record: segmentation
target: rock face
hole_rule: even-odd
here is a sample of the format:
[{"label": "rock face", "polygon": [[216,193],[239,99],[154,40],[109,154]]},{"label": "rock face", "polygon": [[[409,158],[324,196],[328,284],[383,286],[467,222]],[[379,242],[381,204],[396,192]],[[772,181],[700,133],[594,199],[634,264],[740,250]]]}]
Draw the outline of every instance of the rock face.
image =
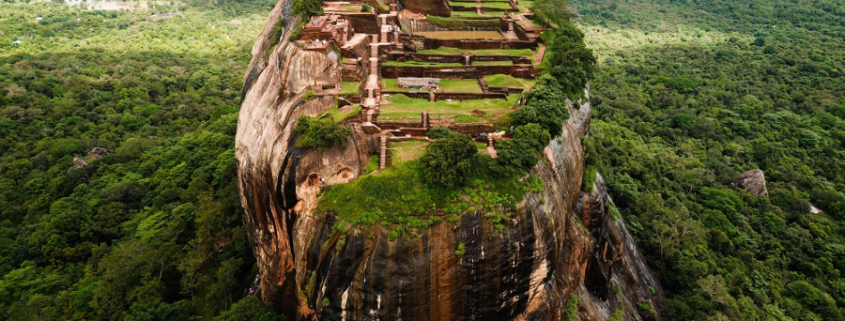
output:
[{"label": "rock face", "polygon": [[80,158],[76,157],[73,160],[73,165],[66,171],[69,173],[75,170],[80,169],[88,165],[88,163],[84,160]]},{"label": "rock face", "polygon": [[89,150],[88,156],[93,158],[100,159],[112,153],[114,153],[114,151],[105,148],[99,147],[94,147],[90,152]]},{"label": "rock face", "polygon": [[766,188],[766,183],[763,170],[758,169],[754,169],[746,172],[739,176],[738,180],[737,185],[743,188],[751,194],[756,195],[763,195],[767,196],[769,195]]},{"label": "rock face", "polygon": [[[640,302],[660,310],[663,290],[651,274],[621,220],[612,219],[612,206],[600,177],[593,193],[580,192],[584,158],[580,140],[589,133],[590,104],[570,105],[571,119],[563,124],[563,134],[553,139],[545,154],[546,160],[538,163],[531,171],[545,181],[543,192],[526,194],[516,210],[507,214],[509,223],[500,233],[482,211],[464,213],[458,223],[443,222],[419,231],[420,237],[389,239],[390,230],[379,225],[351,230],[344,234],[331,230],[336,218],[311,214],[320,188],[308,185],[309,177],[325,178],[331,183],[343,183],[359,176],[371,156],[378,153],[377,136],[368,135],[356,124],[345,148],[337,147],[321,152],[296,148],[295,122],[299,115],[316,116],[335,105],[332,96],[302,101],[308,86],[332,85],[340,81],[339,68],[325,54],[305,50],[285,41],[300,18],[289,16],[289,3],[281,0],[271,12],[269,21],[252,49],[253,58],[246,78],[236,141],[241,196],[249,224],[249,237],[261,272],[260,297],[293,320],[562,320],[572,294],[579,296],[578,320],[607,320],[618,308],[628,320],[660,320],[659,316],[639,309]],[[280,42],[273,48],[271,38],[278,19],[284,16],[284,31]],[[456,254],[458,244],[464,244],[464,253]]]}]

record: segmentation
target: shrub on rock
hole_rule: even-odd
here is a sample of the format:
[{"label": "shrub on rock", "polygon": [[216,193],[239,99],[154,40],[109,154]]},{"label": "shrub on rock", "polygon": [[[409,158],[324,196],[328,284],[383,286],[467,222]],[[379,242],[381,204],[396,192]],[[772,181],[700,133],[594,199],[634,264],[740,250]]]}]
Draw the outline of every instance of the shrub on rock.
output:
[{"label": "shrub on rock", "polygon": [[477,148],[473,142],[468,136],[459,134],[451,134],[446,137],[433,142],[426,148],[425,154],[421,159],[421,166],[426,179],[431,182],[439,182],[447,186],[460,186],[466,183],[471,178],[477,152]]},{"label": "shrub on rock", "polygon": [[350,135],[352,134],[351,129],[338,124],[330,120],[321,120],[306,116],[300,116],[297,122],[296,131],[300,134],[295,147],[310,148],[316,148],[322,151],[328,148],[345,143]]}]

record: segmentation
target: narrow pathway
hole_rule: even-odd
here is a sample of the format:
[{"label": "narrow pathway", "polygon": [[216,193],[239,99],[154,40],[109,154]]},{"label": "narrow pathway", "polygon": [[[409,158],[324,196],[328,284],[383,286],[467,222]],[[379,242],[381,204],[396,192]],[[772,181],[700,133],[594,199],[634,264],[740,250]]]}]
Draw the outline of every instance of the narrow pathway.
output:
[{"label": "narrow pathway", "polygon": [[[364,100],[363,106],[368,109],[366,119],[367,122],[376,122],[380,107],[382,104],[382,98],[380,93],[383,86],[380,75],[380,66],[379,47],[396,45],[398,47],[401,45],[398,39],[398,33],[399,27],[389,22],[388,19],[397,17],[396,4],[395,0],[391,0],[391,12],[387,14],[380,14],[377,16],[381,23],[380,34],[369,34],[370,40],[371,51],[368,63],[370,68],[369,74],[365,88],[367,92],[367,96]],[[392,42],[390,41],[391,33],[393,36]]]},{"label": "narrow pathway", "polygon": [[478,78],[478,82],[484,94],[485,93],[489,93],[489,89],[488,85],[486,81],[483,77],[479,77],[481,78]]},{"label": "narrow pathway", "polygon": [[524,79],[518,78],[514,78],[523,85],[525,90],[530,90],[531,86],[530,86],[522,80]]}]

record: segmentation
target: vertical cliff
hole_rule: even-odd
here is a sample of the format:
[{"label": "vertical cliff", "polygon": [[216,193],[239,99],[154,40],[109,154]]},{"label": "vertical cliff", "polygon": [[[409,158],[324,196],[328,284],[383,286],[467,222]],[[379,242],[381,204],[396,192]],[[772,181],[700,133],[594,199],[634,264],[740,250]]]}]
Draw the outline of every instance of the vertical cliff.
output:
[{"label": "vertical cliff", "polygon": [[[575,316],[583,320],[607,320],[618,310],[628,320],[659,320],[659,316],[643,309],[646,305],[659,309],[662,298],[660,287],[651,275],[621,219],[613,219],[611,202],[599,177],[592,193],[581,192],[584,156],[580,141],[589,133],[590,104],[570,105],[571,118],[563,125],[563,134],[553,139],[542,160],[530,171],[545,182],[542,192],[525,194],[517,209],[507,213],[507,226],[499,232],[481,210],[464,213],[456,223],[445,221],[419,231],[419,237],[390,239],[390,230],[378,225],[341,232],[332,230],[336,217],[312,213],[320,190],[307,184],[307,176],[316,174],[334,180],[355,180],[377,149],[376,136],[367,135],[356,123],[346,146],[321,151],[296,148],[296,119],[301,115],[316,116],[335,105],[332,96],[303,101],[308,86],[333,85],[340,81],[337,63],[318,51],[308,51],[286,40],[299,20],[289,15],[289,3],[279,1],[252,50],[253,57],[245,82],[236,143],[241,194],[249,225],[249,236],[261,274],[260,297],[294,320],[564,320],[568,304],[579,312]],[[282,37],[275,47],[273,36],[278,20],[284,17]],[[463,244],[463,252],[456,255],[458,245]],[[576,295],[581,304],[571,304]]]}]

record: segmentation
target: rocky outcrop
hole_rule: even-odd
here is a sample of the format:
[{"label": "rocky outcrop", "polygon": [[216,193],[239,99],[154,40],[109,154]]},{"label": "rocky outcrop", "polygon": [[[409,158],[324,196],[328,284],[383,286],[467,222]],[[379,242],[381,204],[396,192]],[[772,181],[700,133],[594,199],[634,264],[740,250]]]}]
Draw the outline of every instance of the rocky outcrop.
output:
[{"label": "rocky outcrop", "polygon": [[[508,225],[499,232],[482,211],[464,213],[456,223],[445,221],[417,231],[418,236],[390,239],[388,229],[379,225],[340,232],[333,229],[336,217],[311,213],[319,197],[319,186],[310,185],[310,178],[326,178],[329,183],[343,183],[359,176],[370,155],[377,154],[377,141],[354,124],[347,144],[321,152],[296,148],[295,120],[301,115],[317,116],[335,104],[330,96],[303,102],[307,86],[334,84],[340,80],[337,65],[321,53],[304,50],[286,41],[298,18],[288,16],[289,5],[283,0],[272,10],[269,21],[252,49],[253,57],[245,84],[236,140],[240,190],[249,225],[249,236],[261,275],[260,297],[293,320],[561,320],[572,293],[580,297],[578,318],[585,320],[606,320],[619,308],[631,320],[660,318],[638,308],[640,303],[660,308],[661,289],[649,272],[621,220],[612,220],[610,201],[599,178],[594,193],[587,194],[580,192],[584,158],[580,140],[588,134],[590,107],[587,103],[569,108],[572,116],[563,126],[563,134],[553,139],[545,154],[546,159],[530,170],[545,182],[542,192],[526,194],[515,210],[506,213]],[[282,40],[274,48],[270,38],[277,21],[285,16]],[[463,252],[455,251],[463,243]]]},{"label": "rocky outcrop", "polygon": [[114,153],[114,151],[105,148],[99,147],[94,147],[88,154],[89,157],[97,159],[100,159],[112,153]]},{"label": "rocky outcrop", "polygon": [[69,173],[75,170],[80,169],[86,166],[88,166],[88,163],[84,160],[80,158],[76,157],[73,160],[73,165],[66,171]]},{"label": "rocky outcrop", "polygon": [[629,320],[657,320],[660,316],[644,309],[647,305],[657,310],[662,306],[663,291],[659,283],[651,273],[619,214],[608,195],[602,178],[599,174],[594,184],[594,193],[581,193],[575,212],[582,213],[585,225],[590,232],[590,239],[582,242],[593,245],[593,250],[587,263],[584,275],[584,286],[578,289],[577,294],[581,301],[578,315],[580,320],[605,320],[617,313],[625,316],[629,316]]},{"label": "rocky outcrop", "polygon": [[740,175],[738,179],[737,184],[739,187],[743,188],[751,194],[754,195],[762,195],[767,196],[769,195],[766,187],[766,183],[763,170],[758,169],[753,169],[755,170],[750,170]]}]

